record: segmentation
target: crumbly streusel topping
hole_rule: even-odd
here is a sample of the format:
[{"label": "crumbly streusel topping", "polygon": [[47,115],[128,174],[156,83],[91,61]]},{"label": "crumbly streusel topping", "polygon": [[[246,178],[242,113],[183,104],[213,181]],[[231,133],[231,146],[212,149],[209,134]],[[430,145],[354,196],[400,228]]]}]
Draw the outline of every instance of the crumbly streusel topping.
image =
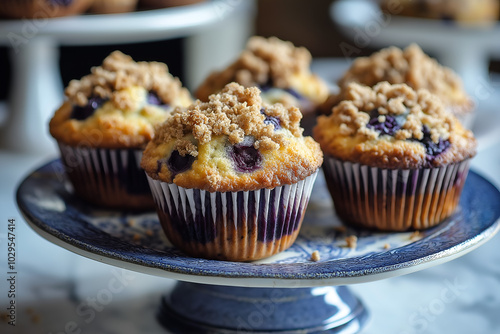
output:
[{"label": "crumbly streusel topping", "polygon": [[312,57],[308,50],[303,47],[296,47],[290,42],[281,40],[275,37],[266,38],[258,36],[255,36],[249,39],[245,49],[240,55],[238,59],[223,71],[212,73],[201,87],[209,86],[215,88],[210,91],[218,91],[217,87],[221,88],[226,84],[230,82],[237,82],[247,87],[258,85],[272,84],[276,88],[287,88],[291,86],[290,79],[292,75],[303,72],[308,72]]},{"label": "crumbly streusel topping", "polygon": [[314,262],[316,262],[320,261],[321,258],[320,255],[319,251],[315,250],[311,255],[311,256],[310,260]]},{"label": "crumbly streusel topping", "polygon": [[357,247],[357,243],[358,239],[357,236],[353,235],[352,235],[345,237],[346,246],[347,248],[356,249]]},{"label": "crumbly streusel topping", "polygon": [[340,126],[341,135],[349,136],[359,134],[365,136],[367,140],[378,138],[382,133],[366,126],[370,120],[370,111],[377,110],[381,124],[385,121],[386,115],[401,115],[405,117],[405,121],[399,130],[395,131],[394,138],[400,140],[404,140],[412,138],[419,140],[423,138],[422,128],[424,124],[429,127],[432,140],[437,143],[440,139],[448,139],[454,123],[451,115],[446,112],[441,101],[426,90],[415,91],[405,84],[392,85],[387,82],[381,82],[372,88],[354,83],[349,84],[345,93],[346,99],[333,108],[332,121]]},{"label": "crumbly streusel topping", "polygon": [[104,59],[102,66],[93,67],[90,74],[83,77],[79,80],[72,80],[64,92],[72,104],[83,106],[88,103],[88,99],[92,96],[98,96],[105,99],[110,99],[117,109],[123,110],[132,108],[133,104],[128,93],[122,90],[132,86],[140,86],[150,91],[154,91],[163,102],[167,104],[171,103],[180,95],[189,95],[189,93],[182,85],[179,79],[172,76],[169,72],[166,64],[158,62],[135,62],[130,56],[126,55],[119,51],[115,51]]},{"label": "crumbly streusel topping", "polygon": [[442,100],[425,89],[415,90],[405,84],[396,84],[392,85],[387,82],[382,82],[372,87],[351,83],[345,90],[345,100],[333,107],[331,116],[320,116],[317,120],[317,125],[313,130],[315,139],[319,142],[324,152],[337,159],[385,169],[409,169],[439,167],[463,161],[472,157],[476,154],[477,143],[471,131],[464,129],[456,117],[448,111]]},{"label": "crumbly streusel topping", "polygon": [[436,60],[431,58],[424,53],[417,44],[412,44],[403,50],[396,47],[390,47],[382,50],[368,57],[361,57],[356,59],[350,68],[339,81],[338,84],[341,89],[345,89],[351,82],[372,86],[382,81],[387,81],[392,84],[396,84],[405,83],[416,90],[421,89],[426,89],[441,98],[445,104],[455,104],[462,101],[468,101],[469,99],[462,85],[461,79],[450,69],[439,64]]},{"label": "crumbly streusel topping", "polygon": [[257,87],[246,88],[236,83],[230,83],[218,94],[214,94],[209,97],[209,102],[202,102],[198,100],[192,105],[187,108],[177,107],[168,120],[156,129],[155,143],[167,142],[175,140],[175,149],[183,156],[189,154],[196,157],[198,153],[196,144],[185,138],[191,134],[200,145],[208,143],[214,136],[227,135],[232,145],[242,142],[245,136],[253,136],[255,140],[254,148],[275,149],[284,144],[287,136],[279,131],[274,131],[274,126],[264,123],[265,116],[261,111],[264,107],[266,115],[279,118],[281,127],[287,129],[296,137],[301,137],[303,129],[299,127],[302,116],[298,108],[292,107],[285,108],[281,103],[263,107],[260,91]]}]

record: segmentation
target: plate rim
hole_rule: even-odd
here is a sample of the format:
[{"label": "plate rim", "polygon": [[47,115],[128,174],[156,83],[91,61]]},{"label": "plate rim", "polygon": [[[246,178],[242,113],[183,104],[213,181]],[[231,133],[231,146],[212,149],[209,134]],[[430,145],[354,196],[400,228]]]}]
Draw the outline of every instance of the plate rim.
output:
[{"label": "plate rim", "polygon": [[[199,283],[232,286],[273,287],[304,287],[342,285],[362,283],[403,275],[444,263],[466,254],[490,240],[500,229],[500,221],[498,216],[493,218],[489,226],[474,236],[447,248],[420,258],[382,266],[378,268],[370,268],[368,274],[365,270],[340,274],[334,270],[323,273],[314,272],[314,269],[335,265],[335,260],[323,262],[300,264],[308,266],[312,272],[308,275],[299,277],[293,273],[257,275],[248,273],[243,270],[232,274],[201,270],[196,272],[187,267],[181,268],[171,265],[154,266],[126,259],[102,250],[98,252],[93,252],[89,249],[96,246],[88,245],[85,250],[82,244],[67,234],[65,240],[49,230],[55,229],[37,218],[26,208],[22,198],[23,187],[39,171],[59,162],[58,158],[36,168],[23,178],[16,190],[16,198],[19,209],[28,224],[35,232],[48,241],[79,255],[104,263],[130,270],[157,276],[195,283]],[[186,257],[193,260],[236,265],[244,269],[249,266],[253,268],[262,268],[266,266],[278,266],[285,269],[291,269],[299,264],[264,264],[227,262]],[[475,171],[468,172],[487,184],[500,195],[499,191],[492,183]],[[412,244],[423,242],[424,238]],[[361,257],[354,257],[346,260],[353,260]],[[141,246],[133,245],[137,247],[145,248]]]}]

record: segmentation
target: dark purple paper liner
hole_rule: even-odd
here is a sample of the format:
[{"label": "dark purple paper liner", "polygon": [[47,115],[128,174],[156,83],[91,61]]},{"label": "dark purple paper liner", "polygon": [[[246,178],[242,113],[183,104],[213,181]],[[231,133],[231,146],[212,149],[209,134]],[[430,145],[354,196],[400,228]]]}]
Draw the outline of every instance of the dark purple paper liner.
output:
[{"label": "dark purple paper liner", "polygon": [[332,196],[336,212],[344,222],[364,227],[388,231],[403,231],[411,229],[425,229],[436,225],[448,217],[456,210],[469,168],[469,160],[437,168],[408,169],[394,170],[377,168],[350,162],[346,162],[327,156],[323,165],[323,169],[328,188]]},{"label": "dark purple paper liner", "polygon": [[62,161],[67,175],[73,186],[76,195],[90,203],[107,208],[131,210],[142,210],[155,208],[145,173],[140,166],[142,154],[142,149],[117,149],[74,147],[59,143]]},{"label": "dark purple paper liner", "polygon": [[316,172],[298,183],[274,188],[251,191],[229,192],[211,192],[195,189],[185,189],[174,184],[162,182],[148,177],[160,221],[169,240],[178,248],[190,256],[233,261],[250,261],[268,257],[289,248],[297,238],[318,170]]}]

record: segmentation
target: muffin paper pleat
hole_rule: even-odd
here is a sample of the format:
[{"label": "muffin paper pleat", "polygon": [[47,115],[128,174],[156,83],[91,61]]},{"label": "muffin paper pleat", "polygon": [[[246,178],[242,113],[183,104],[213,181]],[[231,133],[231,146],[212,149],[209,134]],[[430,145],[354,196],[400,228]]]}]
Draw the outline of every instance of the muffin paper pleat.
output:
[{"label": "muffin paper pleat", "polygon": [[466,160],[462,162],[441,167],[409,170],[396,170],[382,169],[354,163],[341,161],[332,157],[326,157],[323,168],[328,187],[334,202],[335,209],[340,218],[347,222],[360,226],[383,230],[402,231],[410,229],[424,229],[436,225],[452,214],[458,205],[459,199],[468,173],[470,161]]},{"label": "muffin paper pleat", "polygon": [[154,207],[153,201],[144,171],[139,167],[142,155],[142,149],[116,149],[73,147],[59,143],[61,158],[68,176],[74,188],[76,194],[87,201],[105,207],[131,209],[150,209]]},{"label": "muffin paper pleat", "polygon": [[183,188],[173,184],[163,182],[147,177],[156,203],[160,221],[169,240],[177,247],[189,255],[215,259],[239,261],[247,261],[259,259],[273,255],[290,247],[297,237],[318,171],[296,184],[282,186],[271,189],[263,189],[252,191],[228,192],[209,192],[204,190]]}]

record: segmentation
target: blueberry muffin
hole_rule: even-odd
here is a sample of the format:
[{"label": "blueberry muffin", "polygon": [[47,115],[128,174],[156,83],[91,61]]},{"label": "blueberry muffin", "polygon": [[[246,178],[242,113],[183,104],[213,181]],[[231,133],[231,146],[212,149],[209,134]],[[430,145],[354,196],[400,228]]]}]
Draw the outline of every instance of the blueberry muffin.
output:
[{"label": "blueberry muffin", "polygon": [[475,25],[493,24],[498,18],[499,3],[498,0],[382,0],[381,5],[382,9],[388,13],[393,14],[411,17],[425,18],[445,21],[448,22],[456,22],[460,24]]},{"label": "blueberry muffin", "polygon": [[18,0],[3,0],[0,9],[0,16],[4,16],[9,18],[20,19],[24,18],[31,19],[39,19],[43,20],[45,18],[66,16],[78,14],[85,12],[91,5],[94,0],[26,0],[22,1]]},{"label": "blueberry muffin", "polygon": [[92,73],[79,80],[72,80],[65,91],[67,99],[57,111],[50,122],[50,133],[57,140],[66,171],[77,195],[94,204],[115,208],[141,209],[154,206],[144,173],[139,167],[142,151],[148,142],[153,138],[155,125],[162,123],[169,115],[172,108],[179,105],[186,106],[192,102],[190,95],[177,78],[172,77],[165,64],[154,62],[134,62],[132,58],[116,50],[104,60],[102,66],[92,68]]},{"label": "blueberry muffin", "polygon": [[286,42],[274,37],[266,38],[255,36],[249,40],[245,49],[235,61],[224,70],[211,73],[199,87],[195,94],[198,99],[206,102],[210,94],[219,92],[227,83],[236,82],[246,87],[258,86],[262,93],[261,95],[265,103],[281,103],[287,106],[295,106],[299,108],[305,117],[315,116],[315,111],[318,105],[322,104],[328,96],[328,87],[320,78],[310,72],[311,55],[305,47],[296,47],[290,42]]},{"label": "blueberry muffin", "polygon": [[413,44],[402,50],[396,47],[389,47],[373,54],[369,57],[361,57],[356,59],[346,73],[339,79],[338,84],[340,91],[337,95],[331,97],[323,109],[329,113],[334,105],[343,100],[345,91],[349,84],[353,82],[369,86],[373,86],[382,81],[386,81],[392,84],[399,84],[404,83],[416,90],[425,89],[440,98],[448,110],[458,118],[466,127],[470,127],[474,111],[474,103],[465,91],[461,79],[450,69],[440,65],[436,60],[431,58],[424,53],[418,45]]},{"label": "blueberry muffin", "polygon": [[160,221],[170,241],[181,250],[192,256],[235,261],[250,261],[270,256],[286,249],[293,243],[298,234],[314,180],[321,165],[323,156],[319,146],[311,137],[303,137],[300,126],[301,112],[295,107],[285,107],[280,104],[263,104],[259,89],[255,87],[245,88],[237,83],[230,83],[218,94],[211,95],[207,102],[197,101],[187,108],[176,108],[170,117],[159,128],[144,152],[141,165],[147,174],[156,204]]},{"label": "blueberry muffin", "polygon": [[372,88],[354,83],[347,85],[344,100],[334,107],[331,116],[320,116],[313,135],[325,153],[324,171],[337,214],[346,222],[365,227],[391,231],[428,228],[441,222],[455,211],[467,174],[470,160],[476,153],[477,144],[471,132],[465,129],[455,117],[446,111],[440,99],[423,89],[416,91],[404,84],[391,85],[383,81]]}]

